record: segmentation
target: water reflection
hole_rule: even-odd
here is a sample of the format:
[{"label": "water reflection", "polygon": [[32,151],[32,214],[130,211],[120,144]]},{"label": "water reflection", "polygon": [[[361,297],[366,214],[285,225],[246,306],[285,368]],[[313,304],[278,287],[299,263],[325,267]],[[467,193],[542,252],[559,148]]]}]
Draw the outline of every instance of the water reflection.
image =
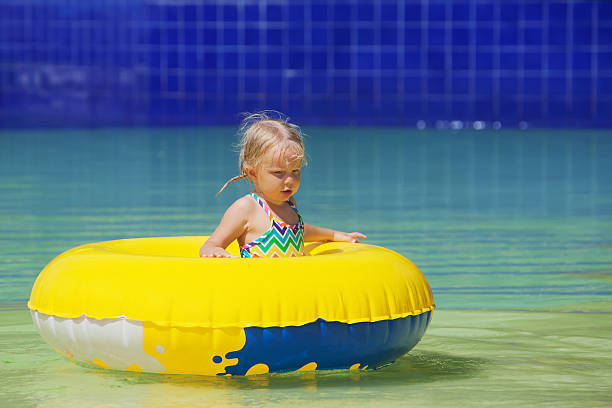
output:
[{"label": "water reflection", "polygon": [[99,376],[111,376],[110,380],[129,385],[144,384],[167,384],[180,386],[214,388],[241,389],[278,389],[301,388],[313,390],[328,387],[376,387],[383,383],[388,386],[394,384],[421,383],[473,376],[486,365],[486,359],[470,358],[465,358],[448,354],[423,351],[414,351],[403,356],[394,363],[385,367],[375,370],[354,372],[345,370],[338,370],[297,373],[271,374],[243,377],[227,377],[172,375],[116,372],[92,369]]}]

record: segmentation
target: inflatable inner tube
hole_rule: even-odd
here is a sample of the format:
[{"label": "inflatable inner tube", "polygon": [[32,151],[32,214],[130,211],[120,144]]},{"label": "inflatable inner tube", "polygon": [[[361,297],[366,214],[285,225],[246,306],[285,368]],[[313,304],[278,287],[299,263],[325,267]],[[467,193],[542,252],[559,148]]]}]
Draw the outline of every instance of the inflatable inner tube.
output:
[{"label": "inflatable inner tube", "polygon": [[[165,237],[130,239],[89,244],[68,250],[49,263],[36,279],[28,304],[35,324],[45,341],[69,359],[99,367],[122,370],[180,374],[243,375],[302,370],[343,369],[373,369],[389,363],[414,347],[422,337],[430,321],[434,307],[432,291],[424,277],[414,264],[396,252],[372,245],[344,243],[307,243],[303,258],[239,259],[198,258],[198,250],[207,237]],[[234,242],[227,250],[238,255],[238,244]]]}]

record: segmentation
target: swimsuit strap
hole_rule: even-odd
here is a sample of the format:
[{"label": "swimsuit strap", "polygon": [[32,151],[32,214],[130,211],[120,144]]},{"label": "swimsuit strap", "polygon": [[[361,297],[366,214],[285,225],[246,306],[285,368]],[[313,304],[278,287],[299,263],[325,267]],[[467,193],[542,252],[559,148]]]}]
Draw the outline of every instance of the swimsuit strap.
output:
[{"label": "swimsuit strap", "polygon": [[298,210],[293,203],[289,199],[287,202],[291,208],[295,211],[299,219],[297,224],[288,224],[282,221],[275,217],[263,199],[262,199],[252,192],[251,195],[255,200],[264,210],[268,216],[272,225],[273,221],[284,227],[288,227],[292,228],[303,223],[302,218]]}]

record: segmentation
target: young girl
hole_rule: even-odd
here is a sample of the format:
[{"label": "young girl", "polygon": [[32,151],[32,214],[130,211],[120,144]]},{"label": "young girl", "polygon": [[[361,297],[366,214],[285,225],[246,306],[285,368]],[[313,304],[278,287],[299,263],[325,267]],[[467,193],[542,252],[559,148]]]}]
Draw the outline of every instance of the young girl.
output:
[{"label": "young girl", "polygon": [[228,184],[242,178],[248,178],[252,183],[253,191],[234,202],[227,210],[217,228],[200,249],[200,257],[235,257],[224,249],[236,238],[241,249],[240,254],[242,258],[261,257],[282,257],[303,255],[304,241],[336,241],[357,242],[366,236],[358,232],[346,233],[304,223],[298,211],[294,196],[300,185],[301,167],[307,164],[303,140],[300,130],[296,125],[289,123],[287,119],[271,119],[265,112],[251,115],[246,118],[241,127],[240,153],[239,162],[241,175],[230,179],[221,189],[218,194],[226,188]]}]

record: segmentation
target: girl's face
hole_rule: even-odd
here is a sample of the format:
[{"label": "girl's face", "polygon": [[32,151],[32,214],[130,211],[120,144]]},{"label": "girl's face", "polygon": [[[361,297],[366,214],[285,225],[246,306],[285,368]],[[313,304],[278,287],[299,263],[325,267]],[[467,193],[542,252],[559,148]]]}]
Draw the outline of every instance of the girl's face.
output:
[{"label": "girl's face", "polygon": [[265,200],[274,204],[280,204],[287,201],[290,197],[296,193],[299,187],[300,183],[301,168],[302,160],[290,150],[270,149],[264,156],[260,164],[257,169],[253,169],[248,172],[249,176],[255,184],[255,189]]}]

